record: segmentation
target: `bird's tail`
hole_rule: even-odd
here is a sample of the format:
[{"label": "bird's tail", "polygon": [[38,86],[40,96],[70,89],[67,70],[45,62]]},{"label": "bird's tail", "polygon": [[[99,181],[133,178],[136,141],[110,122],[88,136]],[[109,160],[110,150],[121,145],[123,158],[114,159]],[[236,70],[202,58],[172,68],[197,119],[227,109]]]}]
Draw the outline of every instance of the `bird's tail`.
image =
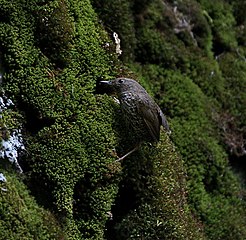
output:
[{"label": "bird's tail", "polygon": [[161,110],[160,109],[160,114],[159,112],[161,119],[161,124],[166,130],[168,134],[171,134],[171,130],[168,123],[166,118]]}]

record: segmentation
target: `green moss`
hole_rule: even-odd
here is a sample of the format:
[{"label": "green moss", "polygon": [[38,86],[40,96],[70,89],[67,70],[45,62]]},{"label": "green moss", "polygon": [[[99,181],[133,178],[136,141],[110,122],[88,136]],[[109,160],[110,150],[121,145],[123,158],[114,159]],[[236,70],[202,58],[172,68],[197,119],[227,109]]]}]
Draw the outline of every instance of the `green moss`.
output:
[{"label": "green moss", "polygon": [[226,50],[235,48],[237,45],[236,37],[234,27],[236,22],[232,12],[232,7],[225,1],[218,1],[214,2],[210,1],[206,1],[200,0],[202,1],[199,1],[206,11],[208,15],[211,20],[210,23],[212,28],[213,34],[213,51],[218,54]]},{"label": "green moss", "polygon": [[3,139],[7,140],[9,135],[9,131],[11,131],[15,129],[19,129],[21,127],[23,119],[23,117],[19,112],[14,109],[13,110],[13,106],[11,106],[6,109],[7,110],[2,111],[0,115],[1,115],[0,123],[1,129],[0,133],[1,139]]},{"label": "green moss", "polygon": [[122,57],[125,61],[134,60],[134,50],[136,46],[135,32],[134,27],[134,16],[131,10],[134,3],[130,1],[126,0],[122,1],[123,0],[111,1],[101,1],[93,0],[92,3],[96,11],[101,19],[103,19],[103,23],[104,27],[108,30],[110,37],[113,41],[113,33],[115,32],[118,34],[121,41],[120,43],[122,52]]},{"label": "green moss", "polygon": [[220,104],[218,103],[221,102],[225,101],[224,90],[225,92],[225,80],[223,77],[217,61],[206,56],[204,56],[200,51],[200,54],[190,56],[190,66],[188,70],[187,68],[187,75],[191,78],[194,83],[198,85],[205,95],[209,97],[211,101],[213,101],[215,106]]},{"label": "green moss", "polygon": [[135,154],[124,162],[124,176],[122,186],[119,193],[124,193],[125,197],[116,202],[115,212],[112,214],[118,221],[115,226],[117,239],[139,239],[143,238],[148,239],[203,239],[202,229],[198,224],[196,219],[192,215],[188,207],[185,196],[186,192],[186,188],[185,175],[182,160],[176,155],[174,147],[165,133],[163,133],[160,142],[157,147],[142,147],[141,154]]},{"label": "green moss", "polygon": [[[228,156],[220,137],[221,133],[215,116],[224,111],[231,111],[243,115],[245,111],[241,107],[244,100],[244,93],[241,89],[244,82],[239,83],[240,88],[233,88],[232,85],[239,74],[243,74],[243,61],[244,51],[242,47],[237,53],[238,58],[228,57],[228,53],[218,56],[221,52],[234,50],[238,45],[235,27],[237,17],[233,15],[233,9],[229,2],[221,1],[215,2],[207,1],[179,1],[175,4],[168,0],[164,4],[159,1],[152,1],[143,8],[139,8],[135,20],[135,27],[137,43],[135,50],[136,62],[132,68],[142,76],[141,82],[151,90],[161,106],[171,119],[172,138],[183,158],[187,169],[189,204],[197,216],[203,223],[207,237],[213,239],[227,237],[232,240],[232,235],[239,231],[240,240],[244,238],[243,222],[237,217],[245,212],[243,203],[238,196],[240,189],[238,180],[228,165]],[[141,219],[150,214],[156,215],[150,205],[143,203],[139,203],[138,207],[134,208],[123,220],[118,227],[124,229],[121,233],[122,238],[129,238],[129,222],[138,222],[130,231],[134,236],[141,235]],[[177,14],[190,23],[191,31],[185,30],[177,34],[174,30],[177,25]],[[218,207],[219,201],[225,202],[225,210]],[[235,66],[236,70],[231,73],[231,65]],[[229,212],[228,217],[223,218],[224,212]],[[174,6],[177,6],[176,17],[173,10]],[[239,28],[242,37],[244,28]],[[239,92],[240,100],[235,99]],[[235,97],[228,101],[228,96]],[[233,221],[228,220],[232,214]],[[239,220],[236,225],[234,223],[235,219]],[[228,228],[233,233],[229,235]],[[215,225],[219,226],[215,232]],[[237,211],[233,211],[235,207]]]},{"label": "green moss", "polygon": [[[245,215],[244,210],[241,206],[240,208],[234,206],[238,206],[239,202],[238,198],[229,198],[223,197],[219,195],[209,195],[208,197],[209,201],[204,201],[203,205],[204,211],[203,218],[209,218],[209,221],[207,223],[209,226],[209,228],[205,228],[206,232],[210,239],[225,239],[230,240],[235,239],[244,239],[245,235],[245,228],[244,224],[245,220]],[[219,219],[219,224],[217,223]]]},{"label": "green moss", "polygon": [[70,59],[70,53],[73,47],[73,40],[75,36],[75,31],[74,27],[72,23],[72,19],[69,15],[66,3],[66,1],[53,1],[46,4],[37,4],[36,8],[32,9],[35,20],[36,28],[35,35],[35,39],[36,43],[42,52],[44,54],[53,62],[55,63],[57,67],[62,68],[68,64]]},{"label": "green moss", "polygon": [[245,85],[246,73],[245,60],[243,56],[243,48],[239,48],[236,53],[227,53],[222,56],[218,59],[218,62],[225,80],[225,86],[223,106],[226,111],[222,112],[216,116],[216,120],[221,130],[221,134],[224,142],[231,155],[239,156],[243,156],[245,154],[244,139],[245,131],[244,127],[246,118],[245,106],[246,102],[246,95],[243,90]]},{"label": "green moss", "polygon": [[244,46],[245,48],[246,34],[246,28],[244,27],[246,22],[245,17],[246,5],[245,1],[239,0],[237,1],[230,1],[230,5],[231,4],[233,8],[233,12],[237,23],[237,37],[239,45]]},{"label": "green moss", "polygon": [[[179,72],[167,71],[160,67],[153,65],[145,65],[144,68],[139,68],[152,90],[152,91],[158,93],[154,96],[159,99],[159,103],[164,111],[166,111],[171,118],[172,139],[177,147],[182,156],[187,170],[188,182],[188,196],[190,205],[200,219],[205,224],[204,228],[209,238],[216,239],[216,236],[223,239],[227,234],[227,229],[233,232],[237,232],[240,227],[240,234],[244,235],[243,226],[243,221],[239,220],[237,224],[232,223],[229,216],[225,221],[224,214],[224,210],[232,213],[234,218],[238,220],[238,216],[244,212],[244,206],[238,196],[240,189],[238,181],[232,171],[228,166],[226,153],[220,145],[214,132],[214,124],[209,113],[210,109],[208,98],[203,93],[199,87],[188,78],[183,76]],[[219,200],[226,202],[225,209],[217,208]],[[220,228],[215,235],[211,234],[216,224],[220,224]],[[238,211],[234,212],[232,211],[236,204]],[[213,194],[218,197],[211,197]],[[206,206],[211,206],[212,210]],[[223,224],[220,223],[223,219]]]},{"label": "green moss", "polygon": [[139,14],[137,20],[139,25],[137,25],[136,29],[137,47],[135,53],[136,57],[136,61],[141,62],[145,62],[152,63],[161,64],[165,66],[172,66],[177,62],[179,57],[177,51],[178,47],[171,44],[171,39],[176,39],[177,41],[177,45],[182,47],[183,44],[178,41],[172,33],[172,29],[168,28],[167,24],[169,19],[169,11],[165,12],[165,9],[160,1],[154,1],[149,4],[148,8]]},{"label": "green moss", "polygon": [[243,122],[245,122],[246,116],[245,108],[246,98],[246,94],[242,91],[241,91],[244,87],[246,83],[246,71],[245,60],[243,57],[243,51],[238,49],[237,53],[228,53],[220,57],[218,60],[223,76],[225,80],[226,97],[225,106],[235,116],[239,122],[239,125],[243,125]]},{"label": "green moss", "polygon": [[[238,182],[227,163],[228,156],[219,141],[219,133],[212,118],[225,106],[233,115],[238,117],[238,124],[243,125],[244,119],[239,119],[240,114],[244,115],[244,95],[240,89],[245,85],[239,78],[245,69],[238,53],[243,53],[243,47],[236,53],[225,54],[219,58],[219,65],[212,56],[235,48],[243,38],[242,30],[236,35],[234,30],[235,20],[241,22],[240,17],[235,19],[231,5],[222,1],[216,3],[201,1],[177,1],[178,13],[189,21],[192,32],[187,29],[177,34],[174,30],[177,24],[173,2],[149,1],[140,6],[140,2],[120,1],[92,1],[98,15],[97,17],[89,1],[72,0],[40,1],[32,0],[27,4],[20,0],[11,3],[3,0],[0,4],[0,45],[4,67],[3,88],[16,104],[17,111],[9,109],[3,113],[1,126],[20,127],[20,121],[24,123],[27,155],[21,160],[29,175],[25,182],[40,205],[55,211],[66,237],[70,239],[101,239],[116,236],[120,239],[136,238],[157,239],[233,239],[233,234],[239,239],[245,239],[244,223],[241,218],[244,214],[244,206],[238,196],[240,190]],[[111,34],[115,31],[121,36],[124,62],[136,60],[143,65],[136,64],[131,68],[142,77],[140,81],[147,87],[171,120],[172,140],[176,146],[175,150],[166,133],[162,135],[161,142],[157,147],[145,145],[120,165],[114,162],[116,148],[119,155],[134,143],[122,126],[118,107],[110,97],[95,94],[97,81],[119,75],[137,75],[115,65],[117,61],[111,50],[112,44],[98,22],[98,16],[105,20],[102,24]],[[16,214],[7,215],[4,207],[4,221],[1,233],[4,239],[12,231],[13,239],[18,238],[17,232],[22,237],[45,239],[59,238],[61,230],[52,216],[50,229],[42,215],[51,216],[49,212],[40,208],[24,189],[22,184],[14,175],[4,172],[11,180],[11,192],[18,192],[26,205]],[[19,196],[12,194],[8,200],[2,198],[7,207],[10,202],[15,207],[14,199]],[[17,222],[17,231],[13,231],[12,222]],[[233,98],[239,91],[240,101]],[[23,216],[24,222],[19,221],[19,215]],[[233,89],[234,81],[239,87]],[[114,220],[109,220],[110,211]],[[184,165],[177,152],[183,157]],[[229,71],[232,64],[235,71]],[[231,102],[226,102],[228,95]]]},{"label": "green moss", "polygon": [[[27,133],[27,154],[25,163],[31,171],[29,184],[35,196],[41,196],[40,203],[56,210],[61,216],[68,232],[68,238],[79,239],[82,232],[86,238],[102,238],[105,223],[117,190],[117,172],[106,182],[107,176],[110,171],[109,164],[113,160],[109,153],[116,143],[112,128],[113,114],[107,99],[95,96],[94,92],[97,79],[113,74],[114,69],[110,65],[111,59],[101,46],[100,31],[95,23],[96,16],[92,9],[89,1],[85,2],[75,1],[71,2],[59,1],[53,2],[49,1],[40,5],[34,1],[26,7],[18,0],[12,10],[13,18],[10,23],[2,22],[1,35],[1,40],[4,44],[4,59],[6,67],[6,73],[4,77],[4,87],[9,95],[15,99],[27,119],[26,129]],[[95,209],[91,212],[89,207],[92,203],[92,199],[95,199]],[[41,22],[48,17],[48,28],[44,27]],[[40,188],[36,190],[31,183],[33,178]],[[72,219],[76,214],[76,219],[68,223],[67,219]],[[82,209],[78,201],[83,202]],[[75,201],[76,196],[80,199]],[[42,34],[42,39],[38,34]],[[54,24],[57,28],[53,29]]]},{"label": "green moss", "polygon": [[3,171],[7,181],[6,183],[0,183],[1,185],[0,211],[1,215],[0,226],[0,238],[3,239],[59,239],[65,236],[61,229],[60,224],[56,220],[54,216],[49,212],[38,206],[33,197],[29,193],[26,187],[19,178],[12,174]]}]

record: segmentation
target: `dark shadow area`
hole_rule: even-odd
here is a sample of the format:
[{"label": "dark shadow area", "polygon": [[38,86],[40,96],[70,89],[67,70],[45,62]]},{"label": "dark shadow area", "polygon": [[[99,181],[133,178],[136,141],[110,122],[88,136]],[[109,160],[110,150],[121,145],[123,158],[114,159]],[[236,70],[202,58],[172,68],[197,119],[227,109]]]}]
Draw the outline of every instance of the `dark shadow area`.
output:
[{"label": "dark shadow area", "polygon": [[246,189],[246,156],[238,157],[234,155],[230,156],[230,163],[232,168],[235,172],[240,178],[241,181],[244,188]]},{"label": "dark shadow area", "polygon": [[54,124],[55,123],[55,119],[47,118],[42,116],[42,115],[38,110],[31,106],[27,104],[20,100],[18,102],[18,107],[20,110],[20,111],[24,113],[25,119],[24,128],[27,133],[31,135],[35,135],[36,134],[42,129],[45,127],[48,127]]},{"label": "dark shadow area", "polygon": [[112,206],[112,219],[108,220],[106,224],[105,238],[108,240],[113,240],[118,239],[114,236],[117,236],[117,232],[116,225],[121,222],[124,217],[132,210],[136,208],[136,202],[137,198],[136,197],[136,193],[133,188],[133,186],[125,182],[127,181],[123,181],[120,185],[119,191],[117,197],[115,201],[115,205]]}]

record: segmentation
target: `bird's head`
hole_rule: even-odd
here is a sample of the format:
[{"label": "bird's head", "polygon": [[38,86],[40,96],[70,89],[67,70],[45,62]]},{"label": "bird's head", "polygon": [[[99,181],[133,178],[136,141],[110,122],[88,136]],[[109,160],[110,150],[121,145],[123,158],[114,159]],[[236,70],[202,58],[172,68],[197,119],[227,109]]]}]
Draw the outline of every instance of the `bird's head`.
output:
[{"label": "bird's head", "polygon": [[133,79],[125,78],[117,78],[112,80],[106,81],[100,81],[100,84],[106,87],[112,89],[110,90],[118,95],[122,94],[123,92],[130,91],[136,91],[140,89],[138,88],[142,88],[140,84],[134,80]]}]

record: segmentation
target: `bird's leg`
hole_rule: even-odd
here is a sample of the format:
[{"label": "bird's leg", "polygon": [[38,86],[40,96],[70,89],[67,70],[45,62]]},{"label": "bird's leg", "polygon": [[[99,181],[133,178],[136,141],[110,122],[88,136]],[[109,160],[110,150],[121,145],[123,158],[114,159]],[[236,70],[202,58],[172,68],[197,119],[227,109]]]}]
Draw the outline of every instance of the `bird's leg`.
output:
[{"label": "bird's leg", "polygon": [[118,162],[124,159],[131,154],[137,150],[138,150],[139,146],[140,148],[140,143],[138,143],[133,149],[121,157],[116,160],[116,162]]}]

